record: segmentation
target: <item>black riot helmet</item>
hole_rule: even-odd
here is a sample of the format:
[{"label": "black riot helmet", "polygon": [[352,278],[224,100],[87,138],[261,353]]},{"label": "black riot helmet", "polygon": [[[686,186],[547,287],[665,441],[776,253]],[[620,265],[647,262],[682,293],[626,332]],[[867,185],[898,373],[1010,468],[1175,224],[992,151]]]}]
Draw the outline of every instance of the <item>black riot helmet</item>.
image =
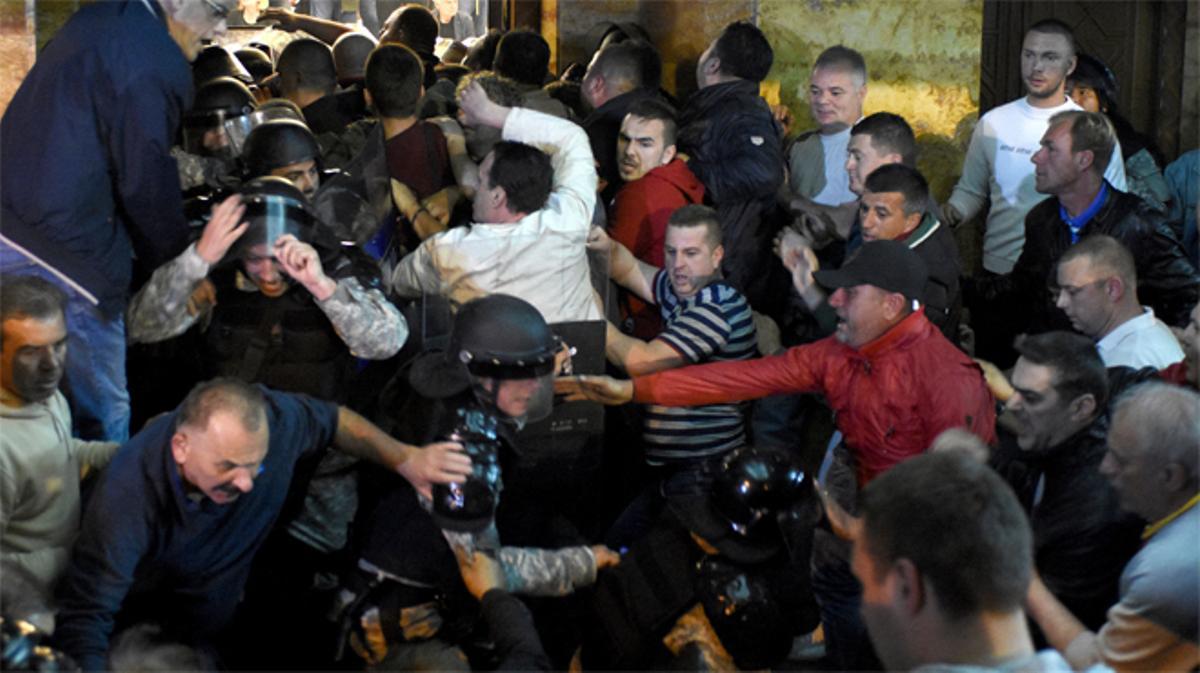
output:
[{"label": "black riot helmet", "polygon": [[253,83],[255,79],[241,61],[232,54],[225,47],[218,45],[208,45],[201,50],[192,64],[193,81],[198,85],[202,85],[215,78],[228,77],[237,79],[248,84]]},{"label": "black riot helmet", "polygon": [[494,294],[468,302],[458,312],[451,335],[449,348],[451,355],[466,365],[471,374],[500,379],[534,378],[552,373],[555,355],[559,346],[553,333],[538,310],[526,301],[509,295]]},{"label": "black riot helmet", "polygon": [[304,123],[288,119],[271,119],[253,128],[247,137],[241,153],[241,157],[248,177],[257,177],[267,175],[273,170],[308,161],[316,161],[320,165],[321,151],[314,135]]},{"label": "black riot helmet", "polygon": [[538,310],[524,300],[509,295],[493,294],[475,299],[463,305],[454,317],[447,346],[436,346],[430,338],[429,349],[415,360],[409,374],[409,382],[419,394],[432,398],[446,398],[471,388],[479,402],[487,408],[520,423],[539,420],[549,414],[552,405],[555,356],[561,345]]},{"label": "black riot helmet", "polygon": [[679,497],[670,502],[671,509],[685,526],[718,549],[722,554],[738,562],[752,563],[768,559],[780,550],[782,541],[778,520],[812,488],[806,475],[793,456],[785,452],[745,447],[732,452],[725,457],[707,495]]},{"label": "black riot helmet", "polygon": [[448,359],[465,367],[476,396],[487,405],[520,422],[540,420],[550,413],[553,399],[553,379],[556,354],[560,348],[560,343],[538,310],[526,301],[509,295],[493,294],[473,300],[462,306],[455,318],[446,355]]},{"label": "black riot helmet", "polygon": [[235,153],[225,127],[227,122],[252,113],[257,108],[253,94],[245,84],[231,77],[218,77],[203,84],[198,88],[191,110],[185,113],[183,121],[184,149],[194,154],[210,156],[230,156]]}]

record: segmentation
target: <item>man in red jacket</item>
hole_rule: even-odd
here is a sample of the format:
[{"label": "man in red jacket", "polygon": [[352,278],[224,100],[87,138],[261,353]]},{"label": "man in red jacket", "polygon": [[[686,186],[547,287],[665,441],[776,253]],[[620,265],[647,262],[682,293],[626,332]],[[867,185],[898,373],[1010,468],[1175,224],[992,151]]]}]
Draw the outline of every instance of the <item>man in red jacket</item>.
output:
[{"label": "man in red jacket", "polygon": [[[633,253],[641,261],[657,267],[664,267],[663,247],[668,219],[673,212],[684,205],[703,202],[704,186],[688,167],[684,160],[677,158],[675,142],[677,128],[674,110],[665,102],[652,98],[635,102],[622,122],[616,149],[619,173],[624,182],[610,207],[609,235]],[[644,340],[652,339],[662,330],[657,311],[631,296],[622,317],[632,321],[634,335]]]},{"label": "man in red jacket", "polygon": [[[839,504],[854,513],[858,489],[897,463],[926,451],[938,435],[949,428],[965,428],[990,444],[995,440],[995,404],[978,367],[942,335],[919,308],[927,273],[924,262],[901,241],[879,240],[866,243],[840,270],[815,271],[815,281],[832,292],[828,301],[839,317],[835,335],[813,343],[794,347],[780,355],[755,360],[714,363],[664,371],[627,381],[585,376],[559,379],[557,390],[569,399],[592,399],[608,404],[636,402],[678,406],[740,401],[782,393],[821,392],[827,399],[845,443],[836,450],[826,484]],[[835,539],[814,540],[813,587],[821,606],[827,649],[842,670],[878,670],[859,611],[862,590],[849,571],[847,545]]]},{"label": "man in red jacket", "polygon": [[815,281],[831,290],[830,302],[838,316],[836,334],[823,340],[792,348],[780,355],[753,360],[692,366],[621,381],[607,377],[585,376],[560,379],[558,392],[611,404],[634,402],[684,406],[748,400],[781,393],[822,392],[836,413],[837,425],[853,457],[859,487],[901,460],[924,452],[942,431],[963,426],[990,444],[994,440],[995,405],[977,365],[945,339],[917,307],[927,273],[922,260],[900,242],[881,240],[868,243],[842,269],[815,271]]}]

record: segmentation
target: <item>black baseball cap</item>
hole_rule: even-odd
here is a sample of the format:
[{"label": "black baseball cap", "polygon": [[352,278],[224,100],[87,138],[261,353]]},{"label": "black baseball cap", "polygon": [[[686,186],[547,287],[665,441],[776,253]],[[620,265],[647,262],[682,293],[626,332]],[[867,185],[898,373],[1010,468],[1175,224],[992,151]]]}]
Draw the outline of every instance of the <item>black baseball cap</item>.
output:
[{"label": "black baseball cap", "polygon": [[830,290],[866,284],[891,292],[901,293],[906,297],[924,303],[924,289],[928,276],[927,267],[921,258],[904,243],[893,240],[879,240],[864,243],[858,250],[840,269],[816,271],[814,279],[822,286]]}]

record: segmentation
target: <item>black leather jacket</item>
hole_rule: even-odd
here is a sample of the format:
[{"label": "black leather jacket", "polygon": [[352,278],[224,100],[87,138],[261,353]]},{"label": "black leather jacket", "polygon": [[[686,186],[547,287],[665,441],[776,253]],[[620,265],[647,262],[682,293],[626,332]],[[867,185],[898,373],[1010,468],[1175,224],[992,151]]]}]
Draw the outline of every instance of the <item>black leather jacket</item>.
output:
[{"label": "black leather jacket", "polygon": [[[1140,302],[1154,309],[1156,316],[1170,325],[1183,326],[1187,324],[1190,311],[1200,297],[1200,281],[1168,221],[1135,195],[1124,193],[1110,187],[1110,196],[1081,232],[1081,238],[1094,233],[1109,235],[1122,242],[1132,253],[1136,266]],[[1071,329],[1065,315],[1056,307],[1048,289],[1055,279],[1057,261],[1071,245],[1070,230],[1060,217],[1058,198],[1048,198],[1033,208],[1026,217],[1024,248],[1011,274],[969,282],[967,292],[982,300],[996,302],[996,308],[1008,315],[1015,334],[1021,332],[1038,333],[1055,329]]]}]

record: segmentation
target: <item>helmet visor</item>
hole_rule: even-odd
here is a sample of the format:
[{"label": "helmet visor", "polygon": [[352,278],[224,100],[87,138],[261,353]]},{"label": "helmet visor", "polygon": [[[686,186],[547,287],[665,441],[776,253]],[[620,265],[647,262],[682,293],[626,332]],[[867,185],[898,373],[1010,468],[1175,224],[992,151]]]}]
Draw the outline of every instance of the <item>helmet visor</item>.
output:
[{"label": "helmet visor", "polygon": [[229,119],[225,119],[223,124],[226,135],[233,153],[240,156],[245,146],[246,139],[255,128],[269,121],[281,119],[295,120],[303,122],[303,119],[297,120],[295,115],[291,110],[281,107],[272,107]]}]

